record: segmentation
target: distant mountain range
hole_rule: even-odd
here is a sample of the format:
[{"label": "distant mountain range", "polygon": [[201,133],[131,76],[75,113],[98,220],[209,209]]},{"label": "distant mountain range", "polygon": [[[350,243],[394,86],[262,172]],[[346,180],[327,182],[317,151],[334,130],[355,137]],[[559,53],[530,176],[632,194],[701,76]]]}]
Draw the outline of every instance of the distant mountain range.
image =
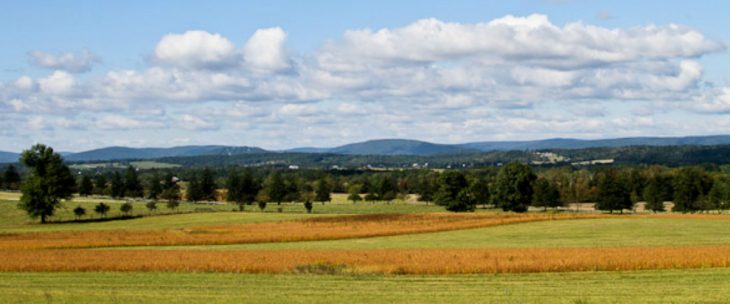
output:
[{"label": "distant mountain range", "polygon": [[[166,148],[147,148],[109,147],[74,153],[63,153],[65,160],[75,162],[103,161],[131,159],[153,159],[167,157],[183,157],[190,156],[260,154],[285,152],[292,153],[310,153],[356,155],[407,155],[424,156],[473,153],[497,151],[560,149],[573,149],[634,146],[669,146],[692,145],[723,145],[730,144],[730,135],[718,135],[716,136],[665,137],[641,137],[589,140],[559,138],[529,141],[490,141],[459,144],[439,144],[415,140],[399,139],[390,139],[372,140],[329,148],[304,147],[280,151],[271,151],[256,147],[211,145],[203,146],[185,146]],[[0,151],[0,163],[17,162],[19,154]]]}]

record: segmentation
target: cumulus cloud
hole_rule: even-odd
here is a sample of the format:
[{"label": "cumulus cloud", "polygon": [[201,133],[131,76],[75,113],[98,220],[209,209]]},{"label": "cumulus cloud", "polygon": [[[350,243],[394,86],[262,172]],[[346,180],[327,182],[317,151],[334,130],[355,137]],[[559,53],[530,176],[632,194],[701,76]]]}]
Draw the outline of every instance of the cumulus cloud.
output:
[{"label": "cumulus cloud", "polygon": [[219,129],[217,125],[206,120],[200,117],[191,115],[189,114],[185,114],[180,118],[179,123],[179,127],[187,130],[204,131],[214,130]]},{"label": "cumulus cloud", "polygon": [[[649,119],[618,120],[608,104],[622,103],[627,112],[637,113],[640,108],[674,109],[691,113],[730,112],[730,90],[705,86],[701,56],[726,51],[726,44],[705,37],[701,32],[681,25],[650,25],[625,28],[610,28],[576,22],[563,25],[553,24],[544,14],[520,17],[508,16],[478,23],[459,23],[430,19],[418,20],[403,27],[349,30],[309,54],[289,53],[285,47],[287,32],[277,27],[257,30],[246,39],[202,31],[165,34],[154,48],[149,66],[141,69],[112,70],[88,79],[76,76],[69,70],[60,68],[45,76],[34,78],[25,76],[0,84],[0,109],[20,115],[92,113],[102,118],[90,122],[102,129],[126,129],[215,130],[224,132],[230,127],[265,136],[288,138],[293,141],[306,137],[324,139],[341,138],[345,141],[367,138],[404,136],[424,139],[456,141],[523,134],[539,138],[538,133],[570,136],[575,131],[588,136],[630,131],[624,125],[652,131],[660,122]],[[565,114],[556,119],[543,115],[544,105],[560,102],[552,115]],[[163,118],[141,119],[140,115],[154,116],[139,109],[153,109]],[[351,124],[354,116],[369,124],[367,128]],[[239,48],[231,41],[243,41]]]},{"label": "cumulus cloud", "polygon": [[154,52],[154,58],[156,62],[174,67],[191,68],[219,68],[231,65],[236,62],[235,46],[231,41],[219,34],[214,34],[204,31],[197,30],[195,31],[190,31],[180,34],[166,34],[158,43]]},{"label": "cumulus cloud", "polygon": [[119,115],[107,115],[96,121],[96,127],[100,129],[109,130],[119,130],[142,129],[153,129],[166,127],[164,123],[157,120],[151,119],[147,120],[137,119],[125,116]]},{"label": "cumulus cloud", "polygon": [[31,63],[37,66],[49,69],[57,70],[61,70],[73,73],[81,73],[90,71],[92,69],[93,65],[101,61],[99,57],[87,49],[85,49],[77,53],[73,53],[69,52],[57,54],[53,54],[41,51],[33,51],[29,53]]},{"label": "cumulus cloud", "polygon": [[243,52],[246,62],[253,70],[276,71],[288,68],[289,64],[287,56],[284,47],[287,36],[286,32],[282,28],[277,27],[257,30],[249,39],[243,48]]}]

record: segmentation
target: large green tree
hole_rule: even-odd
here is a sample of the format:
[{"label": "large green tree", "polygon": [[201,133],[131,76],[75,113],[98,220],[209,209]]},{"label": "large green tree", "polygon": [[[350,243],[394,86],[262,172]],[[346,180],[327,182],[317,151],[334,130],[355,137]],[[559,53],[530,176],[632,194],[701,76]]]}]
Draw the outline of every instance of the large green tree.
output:
[{"label": "large green tree", "polygon": [[555,208],[563,206],[563,202],[562,202],[558,188],[546,179],[543,178],[539,178],[535,181],[534,188],[533,206],[538,207],[543,207],[546,211],[548,207],[549,208]]},{"label": "large green tree", "polygon": [[75,180],[69,169],[64,163],[60,154],[54,152],[52,148],[41,144],[36,144],[29,149],[23,152],[21,158],[21,163],[28,168],[28,173],[26,178],[21,184],[22,195],[18,207],[26,211],[32,218],[41,217],[41,223],[45,223],[48,217],[53,215],[55,211],[59,206],[62,200],[70,199],[74,190],[75,184]]},{"label": "large green tree", "polygon": [[511,162],[503,167],[498,174],[494,186],[494,190],[493,200],[497,206],[502,208],[505,211],[526,212],[532,201],[533,193],[533,184],[536,178],[529,166],[516,162]]},{"label": "large green tree", "polygon": [[331,188],[329,184],[325,178],[320,178],[317,182],[315,189],[315,201],[317,201],[322,202],[322,203],[331,201]]},{"label": "large green tree", "polygon": [[200,179],[200,189],[202,197],[201,196],[202,200],[214,201],[217,200],[216,189],[217,191],[217,186],[213,175],[212,170],[206,167],[202,171]]},{"label": "large green tree", "polygon": [[598,195],[595,208],[599,210],[606,210],[612,213],[619,210],[622,214],[624,209],[632,209],[633,205],[630,188],[626,184],[626,180],[621,177],[618,171],[614,169],[610,169],[599,173],[597,186],[598,190]]},{"label": "large green tree", "polygon": [[705,172],[697,168],[689,167],[678,169],[673,181],[674,197],[674,206],[672,211],[679,212],[694,212],[702,210],[701,197],[709,191],[712,186],[712,180]]},{"label": "large green tree", "polygon": [[124,182],[125,186],[125,195],[129,197],[143,197],[144,191],[141,183],[138,177],[137,171],[134,167],[130,165],[127,169]]},{"label": "large green tree", "polygon": [[111,196],[114,198],[121,198],[125,196],[126,188],[124,181],[122,178],[120,173],[115,171],[113,175],[112,174],[111,185]]},{"label": "large green tree", "polygon": [[283,201],[287,194],[286,186],[280,172],[275,170],[268,178],[266,185],[266,193],[271,201],[275,202],[279,204]]},{"label": "large green tree", "polygon": [[448,211],[457,212],[474,211],[476,204],[472,194],[470,193],[469,184],[464,174],[459,171],[450,171],[452,170],[442,173],[439,179],[439,185],[438,189],[434,195],[434,202],[439,205],[445,206]]}]

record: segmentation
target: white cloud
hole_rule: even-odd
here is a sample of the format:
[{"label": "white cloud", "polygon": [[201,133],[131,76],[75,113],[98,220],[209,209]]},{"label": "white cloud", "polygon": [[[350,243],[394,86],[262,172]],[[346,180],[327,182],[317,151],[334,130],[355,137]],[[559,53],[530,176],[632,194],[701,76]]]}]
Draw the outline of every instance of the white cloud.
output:
[{"label": "white cloud", "polygon": [[91,70],[94,64],[100,62],[99,57],[87,49],[85,49],[77,53],[68,52],[59,54],[53,54],[41,51],[33,51],[29,53],[31,59],[31,63],[37,66],[49,69],[57,70],[61,70],[73,73],[78,73],[87,72]]},{"label": "white cloud", "polygon": [[55,71],[50,75],[44,78],[39,79],[38,81],[40,89],[43,93],[50,95],[57,95],[62,96],[67,95],[73,92],[74,86],[76,85],[76,81],[73,75],[63,71]]},{"label": "white cloud", "polygon": [[202,118],[188,114],[184,114],[180,119],[178,123],[179,127],[188,130],[198,130],[196,131],[206,130],[206,131],[219,129],[217,125],[206,120]]},{"label": "white cloud", "polygon": [[154,52],[154,58],[159,63],[175,67],[188,68],[220,68],[228,66],[237,60],[235,51],[235,47],[231,41],[219,34],[214,34],[204,31],[197,30],[195,31],[188,31],[182,34],[166,34],[158,43]]},{"label": "white cloud", "polygon": [[[369,138],[401,136],[438,141],[531,138],[557,136],[606,137],[600,134],[631,134],[647,130],[661,132],[673,130],[692,131],[679,125],[664,124],[660,119],[640,119],[641,109],[663,109],[647,116],[668,115],[672,110],[694,116],[698,113],[730,113],[730,92],[726,87],[712,88],[704,78],[700,56],[725,50],[725,44],[708,39],[698,31],[679,25],[652,25],[627,28],[610,28],[578,23],[555,25],[544,15],[520,17],[509,16],[475,24],[446,22],[435,19],[418,20],[404,27],[348,31],[309,54],[288,53],[284,46],[288,34],[280,28],[259,29],[238,49],[231,41],[240,41],[200,30],[164,35],[156,46],[148,68],[108,71],[100,76],[76,77],[68,71],[57,70],[44,77],[22,77],[0,84],[0,110],[21,117],[21,123],[38,116],[28,125],[38,129],[95,127],[105,130],[132,130],[137,133],[160,128],[167,132],[217,130],[206,134],[227,134],[232,129],[254,134],[261,142],[276,145],[301,143],[308,140],[339,143]],[[70,124],[81,114],[83,127]],[[204,138],[191,138],[191,142],[208,141]]]},{"label": "white cloud", "polygon": [[107,115],[96,121],[96,127],[100,129],[109,130],[119,130],[142,129],[155,129],[164,128],[165,124],[160,121],[149,119],[151,120],[145,120],[137,119],[120,115]]},{"label": "white cloud", "polygon": [[257,30],[249,39],[243,48],[243,51],[246,64],[252,69],[256,71],[262,71],[271,72],[288,68],[290,67],[284,46],[287,36],[285,31],[278,27]]}]

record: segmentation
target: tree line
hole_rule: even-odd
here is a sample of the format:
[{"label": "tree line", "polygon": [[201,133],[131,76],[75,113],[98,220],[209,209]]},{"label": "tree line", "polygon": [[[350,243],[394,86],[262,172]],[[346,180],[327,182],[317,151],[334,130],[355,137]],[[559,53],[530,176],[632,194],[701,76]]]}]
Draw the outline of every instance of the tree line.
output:
[{"label": "tree line", "polygon": [[[68,199],[76,192],[83,196],[94,195],[106,195],[116,198],[146,198],[150,200],[148,209],[155,210],[157,200],[166,200],[168,208],[175,209],[182,199],[190,201],[226,201],[236,204],[241,211],[248,205],[257,204],[263,211],[268,203],[301,202],[308,211],[312,211],[312,202],[329,203],[332,192],[347,193],[347,198],[354,203],[362,201],[390,201],[412,195],[421,201],[444,206],[446,210],[457,212],[472,211],[479,206],[517,212],[527,212],[530,207],[543,209],[565,207],[568,203],[595,202],[595,209],[613,212],[632,210],[637,202],[644,201],[646,209],[656,212],[665,211],[665,202],[672,201],[674,212],[699,212],[730,209],[730,169],[723,167],[704,167],[698,166],[675,168],[648,166],[605,167],[591,170],[568,167],[550,168],[535,168],[515,161],[499,167],[480,169],[365,171],[329,170],[289,170],[242,168],[237,167],[215,170],[209,168],[161,171],[157,170],[142,171],[132,166],[122,170],[97,174],[87,172],[75,177],[58,154],[45,145],[36,145],[22,154],[21,161],[26,170],[23,179],[13,166],[8,166],[2,176],[3,184],[20,188],[23,192],[20,205],[31,217],[40,217],[42,222],[54,213],[61,200]],[[106,214],[102,205],[97,213]]]}]

